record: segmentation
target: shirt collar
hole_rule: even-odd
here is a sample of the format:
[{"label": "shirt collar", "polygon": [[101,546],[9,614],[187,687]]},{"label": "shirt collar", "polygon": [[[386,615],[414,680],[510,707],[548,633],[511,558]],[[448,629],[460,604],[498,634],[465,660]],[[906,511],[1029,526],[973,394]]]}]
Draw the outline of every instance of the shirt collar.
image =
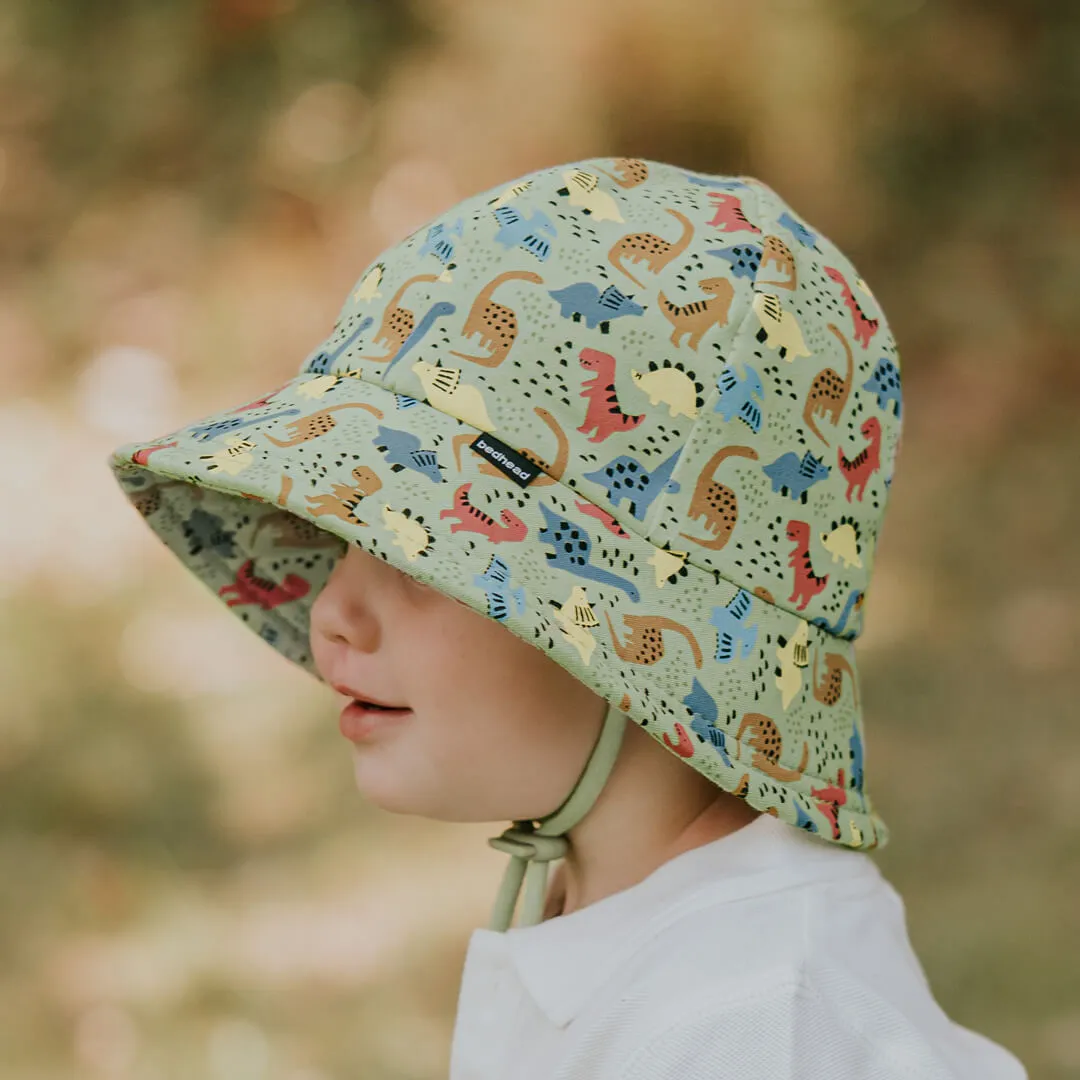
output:
[{"label": "shirt collar", "polygon": [[678,918],[697,905],[775,891],[803,878],[811,879],[840,870],[843,857],[851,869],[874,866],[865,853],[826,841],[764,812],[748,824],[725,836],[674,856],[641,881],[578,910],[528,927],[512,927],[505,931],[478,930],[474,933],[500,937],[520,981],[537,1005],[554,1024],[562,1028],[574,1018],[611,974],[667,923]]}]

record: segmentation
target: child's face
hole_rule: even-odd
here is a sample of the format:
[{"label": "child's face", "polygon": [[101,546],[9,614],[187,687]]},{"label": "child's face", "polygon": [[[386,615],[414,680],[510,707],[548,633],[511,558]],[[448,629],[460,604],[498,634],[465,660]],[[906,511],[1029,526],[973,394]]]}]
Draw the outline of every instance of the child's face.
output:
[{"label": "child's face", "polygon": [[343,684],[363,696],[411,710],[402,722],[389,724],[352,743],[356,783],[363,794],[383,809],[449,821],[502,821],[540,818],[558,807],[573,787],[599,734],[606,708],[605,701],[542,652],[499,624],[350,544],[311,608],[310,640],[315,664],[327,682]]}]

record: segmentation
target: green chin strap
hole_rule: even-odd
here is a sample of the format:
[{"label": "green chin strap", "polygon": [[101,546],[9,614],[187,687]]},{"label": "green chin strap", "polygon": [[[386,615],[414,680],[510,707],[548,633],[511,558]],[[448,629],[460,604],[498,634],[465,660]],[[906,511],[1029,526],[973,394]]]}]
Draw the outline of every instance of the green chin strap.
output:
[{"label": "green chin strap", "polygon": [[503,932],[509,928],[524,878],[525,892],[518,924],[520,928],[541,922],[545,900],[549,862],[565,856],[570,844],[563,834],[579,822],[592,807],[607,781],[619,751],[626,728],[627,717],[616,705],[609,704],[600,734],[589,758],[573,790],[558,810],[534,822],[530,820],[516,821],[499,836],[487,840],[493,848],[511,855],[498,892],[489,929]]}]

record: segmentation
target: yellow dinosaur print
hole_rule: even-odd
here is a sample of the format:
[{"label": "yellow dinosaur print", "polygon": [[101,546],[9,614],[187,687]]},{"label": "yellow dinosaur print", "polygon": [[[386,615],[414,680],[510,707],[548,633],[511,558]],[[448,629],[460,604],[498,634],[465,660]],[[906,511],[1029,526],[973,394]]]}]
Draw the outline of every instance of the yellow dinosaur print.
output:
[{"label": "yellow dinosaur print", "polygon": [[689,552],[675,551],[657,548],[647,562],[655,568],[655,583],[658,588],[662,588],[669,578],[678,573],[683,567],[688,557]]},{"label": "yellow dinosaur print", "polygon": [[369,301],[383,296],[378,287],[381,282],[383,271],[383,265],[379,262],[365,274],[351,296],[354,301]]},{"label": "yellow dinosaur print", "polygon": [[832,562],[836,563],[838,559],[843,560],[845,570],[853,565],[859,568],[863,567],[857,544],[857,535],[851,523],[844,522],[829,533],[820,533],[821,545],[832,554]]},{"label": "yellow dinosaur print", "polygon": [[796,629],[783,647],[777,646],[775,650],[780,669],[774,682],[781,693],[783,709],[787,709],[792,701],[801,691],[803,684],[802,670],[808,666],[808,647],[809,625],[806,620],[800,618]]},{"label": "yellow dinosaur print", "polygon": [[322,397],[340,381],[339,376],[332,374],[323,374],[300,382],[296,385],[295,389],[298,396],[316,400]]},{"label": "yellow dinosaur print", "polygon": [[428,402],[433,406],[483,431],[492,432],[495,426],[488,414],[482,394],[477,387],[460,382],[461,369],[441,366],[421,360],[412,365],[412,369],[417,375],[423,385]]},{"label": "yellow dinosaur print", "polygon": [[625,220],[621,214],[615,201],[609,193],[599,188],[599,178],[596,174],[576,169],[561,172],[567,186],[558,193],[568,193],[570,205],[574,207],[580,207],[589,212],[595,221],[609,220],[621,223]]},{"label": "yellow dinosaur print", "polygon": [[668,406],[670,416],[674,417],[680,414],[692,419],[697,417],[696,388],[694,381],[684,372],[677,368],[668,366],[645,372],[630,369],[631,379],[649,398],[650,404],[654,406],[662,402]]},{"label": "yellow dinosaur print", "polygon": [[557,608],[555,617],[559,624],[564,638],[577,649],[583,663],[588,665],[596,646],[596,641],[591,632],[591,628],[600,624],[587,597],[585,587],[575,585],[571,590],[568,600]]},{"label": "yellow dinosaur print", "polygon": [[233,476],[237,476],[249,467],[255,460],[251,451],[256,448],[256,443],[250,439],[234,433],[225,436],[224,441],[229,445],[225,448],[208,455],[200,455],[200,460],[212,462],[207,467],[207,471],[221,471]]},{"label": "yellow dinosaur print", "polygon": [[384,505],[382,512],[382,520],[387,529],[395,535],[394,544],[402,549],[409,562],[413,561],[428,548],[431,542],[431,536],[421,522],[400,512],[392,510],[388,505]]},{"label": "yellow dinosaur print", "polygon": [[764,341],[770,349],[779,349],[779,355],[789,363],[799,356],[808,357],[813,354],[806,347],[798,320],[794,314],[783,309],[780,297],[774,294],[754,291],[752,306],[761,323],[762,329],[757,338]]}]

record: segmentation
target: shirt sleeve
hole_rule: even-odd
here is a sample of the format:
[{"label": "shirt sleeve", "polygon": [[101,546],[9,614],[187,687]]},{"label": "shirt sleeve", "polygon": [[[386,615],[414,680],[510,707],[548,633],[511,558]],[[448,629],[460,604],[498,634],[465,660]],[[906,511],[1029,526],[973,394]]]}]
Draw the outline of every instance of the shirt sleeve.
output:
[{"label": "shirt sleeve", "polygon": [[791,983],[745,999],[721,1002],[678,1019],[637,1051],[627,1064],[625,1080],[892,1080],[911,1076],[910,1072],[890,1070],[876,1045],[859,1032],[847,1026],[813,985]]}]

